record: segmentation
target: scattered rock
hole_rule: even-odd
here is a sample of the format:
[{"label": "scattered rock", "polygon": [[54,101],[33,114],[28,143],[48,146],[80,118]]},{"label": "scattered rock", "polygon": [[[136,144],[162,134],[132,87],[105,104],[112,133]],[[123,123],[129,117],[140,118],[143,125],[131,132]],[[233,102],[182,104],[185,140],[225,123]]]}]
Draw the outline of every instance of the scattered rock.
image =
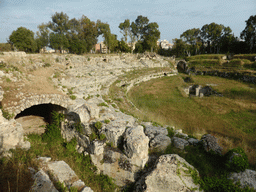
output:
[{"label": "scattered rock", "polygon": [[185,146],[189,145],[189,142],[186,140],[182,138],[177,137],[173,137],[172,140],[173,143],[176,148],[183,150]]},{"label": "scattered rock", "polygon": [[236,173],[232,173],[227,177],[232,180],[234,184],[238,182],[240,182],[241,186],[241,188],[243,188],[248,187],[253,189],[256,190],[256,171],[247,169],[243,172]]},{"label": "scattered rock", "polygon": [[189,138],[188,141],[190,145],[197,145],[199,141],[197,139],[193,138]]},{"label": "scattered rock", "polygon": [[65,184],[65,186],[70,187],[74,181],[78,180],[78,178],[74,171],[70,168],[68,164],[63,161],[56,161],[54,162],[48,162],[47,164],[49,169],[57,181],[58,181]]},{"label": "scattered rock", "polygon": [[149,192],[167,192],[188,191],[199,191],[199,185],[194,183],[191,174],[192,171],[197,173],[199,177],[199,172],[182,158],[175,154],[169,154],[160,156],[155,165],[152,171],[145,174],[141,178],[135,185],[135,191],[138,192],[146,191]]},{"label": "scattered rock", "polygon": [[215,153],[216,154],[217,154],[221,155],[222,149],[218,144],[217,141],[217,139],[213,136],[209,134],[205,134],[207,135],[203,135],[200,141],[201,142],[202,142],[204,150],[207,152],[211,151]]},{"label": "scattered rock", "polygon": [[90,149],[91,154],[98,155],[99,155],[103,154],[104,150],[104,146],[107,145],[102,141],[95,140],[91,142]]},{"label": "scattered rock", "polygon": [[31,191],[36,192],[47,192],[45,191],[52,192],[58,192],[58,191],[54,186],[48,175],[41,169],[41,170],[36,173],[33,177],[34,181],[34,183],[31,189]]},{"label": "scattered rock", "polygon": [[151,140],[150,139],[149,145],[150,147],[158,150],[163,151],[171,144],[171,140],[168,136],[162,135],[158,135],[155,137]]}]

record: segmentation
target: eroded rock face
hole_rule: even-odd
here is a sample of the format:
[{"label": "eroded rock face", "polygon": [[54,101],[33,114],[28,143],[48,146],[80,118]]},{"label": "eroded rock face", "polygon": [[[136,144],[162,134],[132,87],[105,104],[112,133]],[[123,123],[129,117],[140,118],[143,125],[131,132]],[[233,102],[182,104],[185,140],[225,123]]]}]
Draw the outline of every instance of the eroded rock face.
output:
[{"label": "eroded rock face", "polygon": [[150,173],[146,173],[136,184],[136,192],[142,192],[140,191],[151,192],[173,192],[182,191],[186,192],[193,191],[199,191],[199,185],[194,183],[191,174],[192,171],[198,173],[196,169],[188,163],[182,158],[175,154],[164,155],[160,156],[153,169]]},{"label": "eroded rock face", "polygon": [[221,155],[222,149],[218,144],[217,141],[217,139],[213,136],[209,134],[205,134],[207,135],[203,135],[200,141],[201,142],[202,142],[204,150],[208,152],[211,151],[212,151],[216,154],[217,154]]},{"label": "eroded rock face", "polygon": [[13,148],[20,147],[25,149],[29,149],[30,148],[30,144],[28,141],[24,141],[24,131],[21,124],[20,124],[16,121],[13,119],[9,121],[2,116],[2,112],[0,109],[0,152],[7,151],[10,149],[15,149]]},{"label": "eroded rock face", "polygon": [[124,152],[131,160],[133,164],[135,164],[140,167],[144,167],[144,166],[148,160],[148,149],[149,139],[144,133],[143,128],[142,126],[138,126],[136,127],[132,127],[127,129],[124,134]]},{"label": "eroded rock face", "polygon": [[254,188],[252,189],[256,190],[256,171],[247,169],[243,172],[235,173],[231,173],[228,178],[232,180],[233,180],[234,185],[236,182],[240,182],[241,186],[241,188],[249,187],[250,188]]}]

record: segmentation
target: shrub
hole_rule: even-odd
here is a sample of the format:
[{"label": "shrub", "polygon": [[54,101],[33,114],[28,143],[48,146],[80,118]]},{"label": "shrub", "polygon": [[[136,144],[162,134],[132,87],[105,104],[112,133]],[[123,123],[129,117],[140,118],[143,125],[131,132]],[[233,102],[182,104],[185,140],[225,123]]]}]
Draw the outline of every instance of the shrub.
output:
[{"label": "shrub", "polygon": [[76,98],[76,96],[74,95],[70,95],[70,99],[75,100]]},{"label": "shrub", "polygon": [[169,127],[167,127],[168,135],[167,136],[171,138],[174,136],[174,129]]},{"label": "shrub", "polygon": [[97,136],[93,131],[89,137],[90,141],[94,140],[98,137]]},{"label": "shrub", "polygon": [[99,121],[98,121],[94,124],[95,128],[100,129],[102,128],[102,123]]},{"label": "shrub", "polygon": [[106,137],[106,135],[104,134],[100,134],[100,137],[99,138],[101,141],[105,139]]},{"label": "shrub", "polygon": [[247,156],[242,148],[238,147],[239,148],[235,148],[227,152],[226,157],[226,164],[225,164],[227,168],[231,171],[237,172],[241,172],[245,170],[249,165]]},{"label": "shrub", "polygon": [[110,120],[106,119],[105,121],[104,119],[104,123],[108,124],[109,122],[110,124]]}]

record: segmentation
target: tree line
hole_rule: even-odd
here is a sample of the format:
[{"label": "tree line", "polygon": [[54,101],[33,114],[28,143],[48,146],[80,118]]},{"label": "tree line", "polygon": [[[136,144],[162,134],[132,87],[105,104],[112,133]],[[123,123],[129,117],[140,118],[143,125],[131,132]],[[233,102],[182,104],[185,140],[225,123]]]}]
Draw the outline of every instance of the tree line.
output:
[{"label": "tree line", "polygon": [[[24,27],[19,27],[17,30],[13,31],[9,38],[8,42],[20,51],[30,52],[28,53],[38,52],[43,48],[48,46],[53,49],[61,51],[66,50],[70,53],[79,54],[90,52],[98,41],[98,37],[102,35],[104,39],[104,42],[109,52],[130,52],[134,49],[131,48],[134,43],[137,42],[135,52],[143,52],[147,50],[156,50],[156,43],[160,36],[160,32],[158,29],[158,23],[149,23],[149,19],[140,15],[134,22],[130,23],[129,18],[119,25],[120,30],[123,36],[121,41],[117,40],[117,35],[111,33],[109,24],[97,20],[96,22],[92,21],[87,17],[83,15],[81,18],[77,19],[76,18],[70,19],[68,15],[62,12],[58,13],[56,12],[48,23],[43,23],[38,26],[38,30],[35,36],[34,32]],[[128,36],[130,40],[128,43]],[[129,42],[130,46],[127,46]]]},{"label": "tree line", "polygon": [[178,57],[209,53],[211,54],[222,53],[256,53],[256,15],[251,17],[246,21],[246,26],[240,35],[240,39],[233,34],[231,28],[223,25],[214,23],[206,24],[200,28],[189,29],[182,33],[179,38],[172,39],[174,44],[172,49],[166,50],[157,46],[157,41],[160,37],[159,25],[155,22],[150,23],[148,18],[140,15],[132,22],[128,19],[118,25],[122,36],[121,41],[117,40],[117,35],[111,33],[109,24],[98,20],[95,22],[83,15],[80,19],[69,19],[68,15],[62,12],[58,13],[56,12],[48,23],[43,23],[38,26],[38,30],[35,36],[34,32],[24,27],[19,27],[17,30],[13,31],[9,38],[9,43],[19,50],[27,52],[39,52],[42,48],[47,46],[60,51],[67,50],[69,53],[80,54],[86,53],[91,51],[97,42],[100,35],[104,38],[104,44],[107,46],[108,52],[133,52],[132,46],[135,46],[134,52],[141,53],[147,51],[153,51],[163,55],[170,56],[174,55]]},{"label": "tree line", "polygon": [[173,42],[174,44],[172,49],[168,50],[160,49],[159,53],[163,55],[170,56],[174,55],[178,57],[190,56],[191,55],[210,53],[210,54],[227,53],[232,53],[236,54],[243,53],[256,53],[256,16],[250,16],[250,18],[244,22],[246,22],[246,26],[244,30],[240,33],[240,39],[234,36],[230,27],[226,27],[221,24],[212,23],[204,25],[201,29],[197,28],[189,29],[182,33],[179,39],[174,39]]}]

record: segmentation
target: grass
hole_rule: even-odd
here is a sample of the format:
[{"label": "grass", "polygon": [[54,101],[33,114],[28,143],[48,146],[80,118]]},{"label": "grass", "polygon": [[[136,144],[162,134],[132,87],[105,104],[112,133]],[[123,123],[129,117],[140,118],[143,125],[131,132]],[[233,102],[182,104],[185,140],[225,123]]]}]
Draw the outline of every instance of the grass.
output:
[{"label": "grass", "polygon": [[[36,157],[41,156],[46,157],[50,157],[54,160],[62,160],[66,162],[73,169],[80,179],[84,181],[87,186],[91,187],[93,191],[97,192],[106,191],[104,192],[114,191],[116,187],[111,178],[105,175],[101,174],[96,174],[97,168],[91,164],[90,156],[77,153],[75,147],[77,143],[75,139],[73,139],[69,142],[64,141],[61,136],[60,129],[60,123],[63,119],[63,117],[55,113],[53,115],[54,123],[47,126],[46,132],[42,135],[30,134],[28,138],[31,144],[31,148],[27,151],[19,149],[13,150],[13,154],[11,158],[4,158],[0,160],[0,191],[28,191],[34,182],[31,178],[31,174],[28,167],[31,167],[38,170],[38,161],[36,161]],[[104,134],[100,137],[104,140]]]},{"label": "grass", "polygon": [[225,56],[225,54],[204,54],[200,55],[197,55],[189,57],[186,58],[186,61],[197,60],[208,59],[206,60],[218,59],[216,60],[223,58],[221,57]]},{"label": "grass", "polygon": [[255,103],[256,97],[256,86],[242,83],[237,81],[217,77],[205,76],[193,76],[194,83],[202,85],[213,84],[217,84],[212,88],[220,93],[224,94],[224,97],[206,97],[202,98],[190,97],[186,97],[182,88],[190,85],[182,80],[187,75],[180,75],[178,76],[161,78],[142,83],[138,86],[133,87],[125,98],[125,91],[115,85],[110,88],[110,95],[112,100],[122,97],[123,101],[117,103],[120,110],[132,115],[143,121],[153,121],[163,125],[167,125],[174,126],[181,129],[188,134],[193,135],[199,138],[205,133],[210,133],[222,139],[220,142],[224,148],[224,152],[228,151],[230,147],[242,147],[246,152],[249,158],[250,164],[255,164],[256,152],[255,154],[256,144],[255,138],[256,136],[256,107]]}]

